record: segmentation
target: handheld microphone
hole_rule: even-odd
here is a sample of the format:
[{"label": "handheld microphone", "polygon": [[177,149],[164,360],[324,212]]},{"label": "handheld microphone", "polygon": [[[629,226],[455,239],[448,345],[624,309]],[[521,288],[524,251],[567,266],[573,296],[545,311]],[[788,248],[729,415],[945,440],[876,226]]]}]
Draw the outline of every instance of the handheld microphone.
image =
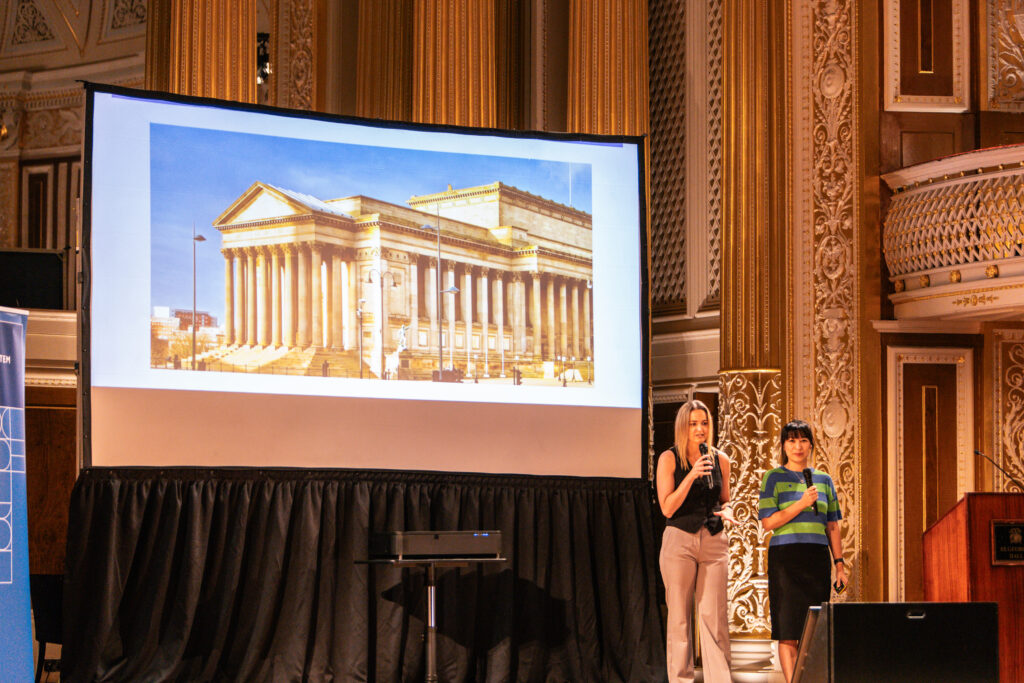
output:
[{"label": "handheld microphone", "polygon": [[[802,472],[804,479],[806,485],[808,489],[814,488],[812,477],[812,472],[810,468],[805,468]],[[821,514],[817,507],[817,502],[814,505],[814,512],[816,516]]]},{"label": "handheld microphone", "polygon": [[[709,490],[713,487],[713,471],[703,476],[705,484]],[[708,447],[706,443],[700,443],[699,446],[699,450],[702,458],[708,454]]]}]

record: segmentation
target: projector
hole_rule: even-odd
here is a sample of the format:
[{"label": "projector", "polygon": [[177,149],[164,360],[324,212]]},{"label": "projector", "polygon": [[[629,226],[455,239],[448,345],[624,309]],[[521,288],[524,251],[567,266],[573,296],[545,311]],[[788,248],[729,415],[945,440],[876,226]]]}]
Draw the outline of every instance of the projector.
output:
[{"label": "projector", "polygon": [[370,540],[370,558],[377,559],[412,560],[464,558],[468,559],[501,558],[501,532],[497,530],[461,530],[459,531],[397,531],[373,534]]}]

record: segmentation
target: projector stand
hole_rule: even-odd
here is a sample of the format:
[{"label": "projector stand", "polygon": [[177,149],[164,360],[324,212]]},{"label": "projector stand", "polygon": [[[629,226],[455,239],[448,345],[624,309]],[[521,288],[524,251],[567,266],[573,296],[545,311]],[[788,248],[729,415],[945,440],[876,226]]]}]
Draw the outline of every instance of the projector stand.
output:
[{"label": "projector stand", "polygon": [[426,683],[438,683],[436,646],[437,648],[436,609],[436,576],[438,567],[466,567],[470,563],[506,562],[506,558],[500,556],[492,557],[442,557],[422,557],[414,559],[372,559],[365,562],[367,564],[387,564],[398,568],[423,566],[425,571],[426,605],[425,641],[426,672],[425,679]]}]

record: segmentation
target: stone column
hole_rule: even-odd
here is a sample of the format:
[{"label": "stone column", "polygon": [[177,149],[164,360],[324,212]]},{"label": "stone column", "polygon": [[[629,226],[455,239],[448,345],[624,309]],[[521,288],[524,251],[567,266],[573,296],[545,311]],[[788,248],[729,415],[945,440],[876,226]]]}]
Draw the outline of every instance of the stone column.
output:
[{"label": "stone column", "polygon": [[230,249],[222,249],[221,252],[225,258],[225,286],[224,345],[231,345],[234,335],[234,283],[232,254]]},{"label": "stone column", "polygon": [[527,318],[526,289],[523,273],[517,272],[513,274],[513,300],[514,320],[513,335],[514,353],[523,358],[526,354],[526,322]]},{"label": "stone column", "polygon": [[558,292],[559,298],[559,331],[558,354],[564,357],[568,355],[568,326],[567,303],[567,284],[565,278],[559,278]]},{"label": "stone column", "polygon": [[583,340],[584,356],[593,358],[592,339],[591,306],[592,287],[588,287],[582,290],[583,294],[583,327],[582,334],[584,335]]},{"label": "stone column", "polygon": [[233,313],[234,317],[233,324],[233,335],[232,342],[236,345],[243,345],[245,341],[246,320],[245,316],[246,308],[245,292],[246,286],[244,250],[236,248],[232,250],[233,262],[233,288],[234,296]]},{"label": "stone column", "polygon": [[[450,367],[454,368],[454,361],[456,316],[454,294],[445,294],[445,298],[442,302],[446,315],[445,319],[448,324],[447,347],[445,351],[446,356],[445,361]],[[445,289],[450,289],[456,286],[455,271],[455,264],[450,261],[445,262],[446,280]]]},{"label": "stone column", "polygon": [[407,284],[407,303],[409,311],[409,331],[407,344],[410,349],[419,348],[418,326],[419,324],[419,288],[420,284],[418,264],[418,258],[415,254],[411,254],[409,270],[409,280]]},{"label": "stone column", "polygon": [[504,330],[505,308],[505,297],[503,277],[504,273],[496,270],[495,274],[493,294],[494,298],[494,315],[496,326],[496,352],[501,360],[502,366],[500,374],[501,378],[505,376],[504,367],[505,360],[504,351]]},{"label": "stone column", "polygon": [[310,286],[311,296],[310,303],[312,316],[311,339],[311,345],[318,348],[324,345],[324,335],[323,312],[324,308],[322,278],[322,246],[318,244],[310,244]]},{"label": "stone column", "polygon": [[357,335],[361,334],[358,317],[356,311],[359,306],[358,301],[359,297],[355,262],[351,260],[352,256],[351,251],[346,251],[342,265],[344,303],[343,304],[344,310],[345,350],[358,349],[359,342]]},{"label": "stone column", "polygon": [[531,275],[532,287],[532,295],[531,299],[532,312],[531,319],[533,335],[533,343],[532,354],[535,358],[540,359],[542,352],[542,334],[541,299],[541,276],[539,272],[536,272]]},{"label": "stone column", "polygon": [[257,344],[263,348],[269,345],[269,291],[267,272],[267,252],[265,247],[257,247],[256,262],[256,299],[257,305],[256,309],[257,323]]},{"label": "stone column", "polygon": [[345,295],[342,254],[339,250],[335,249],[331,251],[331,305],[330,309],[331,331],[331,341],[329,345],[331,349],[336,350],[343,348],[345,344],[344,338],[345,332],[346,299]]},{"label": "stone column", "polygon": [[577,360],[581,358],[580,351],[580,292],[579,281],[574,280],[571,287],[571,299],[570,303],[571,307],[572,327],[572,339],[570,355]]},{"label": "stone column", "polygon": [[296,346],[296,301],[297,293],[295,260],[297,256],[296,245],[288,244],[283,246],[284,265],[282,295],[282,344],[289,349]]},{"label": "stone column", "polygon": [[428,343],[428,347],[436,352],[438,348],[439,330],[438,291],[440,291],[440,283],[438,279],[438,264],[436,258],[430,257],[428,261],[428,265],[425,279],[426,303],[430,329]]},{"label": "stone column", "polygon": [[253,346],[257,344],[257,280],[256,247],[246,247],[246,345]]},{"label": "stone column", "polygon": [[546,360],[554,360],[558,354],[556,343],[555,291],[556,283],[555,276],[549,274],[546,279],[546,313],[547,323],[546,327],[547,345]]},{"label": "stone column", "polygon": [[465,333],[465,344],[467,371],[468,373],[472,350],[473,313],[472,300],[473,286],[472,267],[467,264],[463,266],[463,285],[461,290],[463,314]]},{"label": "stone column", "polygon": [[311,344],[310,323],[311,316],[310,255],[308,248],[297,243],[297,299],[296,311],[297,315],[297,330],[296,345],[300,348],[306,348]]},{"label": "stone column", "polygon": [[281,249],[280,245],[274,245],[271,250],[271,344],[276,348],[281,346],[282,342],[281,318],[282,306],[281,265],[280,259]]},{"label": "stone column", "polygon": [[478,314],[481,330],[481,342],[483,354],[483,377],[489,377],[489,367],[488,363],[489,351],[489,329],[488,286],[489,268],[485,267],[480,267],[478,273],[478,288],[477,292]]}]

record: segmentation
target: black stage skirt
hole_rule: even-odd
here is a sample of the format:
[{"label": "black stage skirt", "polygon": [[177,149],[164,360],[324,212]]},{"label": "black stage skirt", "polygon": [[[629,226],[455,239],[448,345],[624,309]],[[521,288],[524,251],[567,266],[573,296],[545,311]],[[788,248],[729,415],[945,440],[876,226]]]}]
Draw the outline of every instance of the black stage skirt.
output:
[{"label": "black stage skirt", "polygon": [[803,627],[808,607],[830,601],[831,555],[827,545],[804,543],[782,545],[770,546],[768,556],[769,599],[771,620],[771,634],[773,640],[799,640]]}]

